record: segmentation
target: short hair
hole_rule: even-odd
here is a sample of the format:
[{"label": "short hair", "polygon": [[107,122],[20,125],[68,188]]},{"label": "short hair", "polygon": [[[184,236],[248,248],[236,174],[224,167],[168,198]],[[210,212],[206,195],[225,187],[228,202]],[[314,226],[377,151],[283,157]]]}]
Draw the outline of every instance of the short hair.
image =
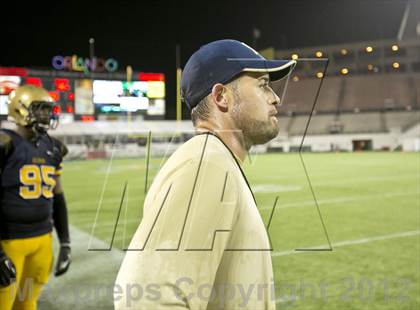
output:
[{"label": "short hair", "polygon": [[[211,109],[208,98],[209,96],[208,94],[207,96],[200,100],[198,104],[191,110],[191,119],[193,123],[195,127],[197,122],[199,120],[208,120],[210,117],[210,113]],[[238,85],[237,81],[239,76],[236,76],[234,79],[225,84],[225,85],[230,87],[232,90],[235,97],[235,98],[239,98],[238,89]]]},{"label": "short hair", "polygon": [[208,96],[205,96],[191,111],[191,118],[194,126],[196,126],[198,120],[208,120],[210,116],[210,108],[208,98]]}]

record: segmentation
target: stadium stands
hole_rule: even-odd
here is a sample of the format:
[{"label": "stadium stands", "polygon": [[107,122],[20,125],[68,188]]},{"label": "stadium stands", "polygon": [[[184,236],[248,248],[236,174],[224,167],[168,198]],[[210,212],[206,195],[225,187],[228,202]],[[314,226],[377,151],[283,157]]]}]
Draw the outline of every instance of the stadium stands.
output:
[{"label": "stadium stands", "polygon": [[401,111],[403,112],[389,112],[385,113],[385,118],[386,126],[389,131],[393,129],[398,129],[402,131],[403,131],[416,123],[420,122],[420,111],[411,111],[407,112]]},{"label": "stadium stands", "polygon": [[415,106],[417,103],[412,95],[414,88],[414,79],[412,75],[406,74],[385,74],[387,75],[375,76],[360,76],[348,77],[348,78],[345,88],[345,95],[343,98],[341,109],[343,111],[351,111],[356,109],[368,111],[377,110],[383,110],[404,109],[408,106]]},{"label": "stadium stands", "polygon": [[[304,79],[297,82],[289,82],[289,86],[285,98],[285,105],[279,110],[284,114],[290,113],[297,114],[307,113],[311,111],[318,88],[321,81],[320,79]],[[332,77],[330,78],[326,78],[322,86],[317,103],[315,108],[317,112],[336,112],[338,105],[340,92],[343,78],[339,77]]]},{"label": "stadium stands", "polygon": [[291,117],[285,116],[283,116],[279,118],[280,135],[287,135],[289,131],[290,126],[293,118]]},{"label": "stadium stands", "polygon": [[340,114],[340,121],[343,126],[343,133],[365,133],[380,132],[384,132],[387,130],[383,126],[381,120],[380,113],[362,113],[358,114]]},{"label": "stadium stands", "polygon": [[[328,114],[316,114],[312,116],[307,132],[308,135],[344,134],[361,133],[384,133],[394,131],[404,132],[412,126],[420,122],[420,111],[393,111],[389,112],[376,112],[354,113]],[[298,135],[303,135],[309,118],[309,114],[305,115],[299,115],[292,117],[282,116],[278,119],[281,127],[280,134],[291,136]]]},{"label": "stadium stands", "polygon": [[[336,116],[332,114],[328,115],[317,115],[313,116],[309,125],[308,129],[307,134],[329,134],[330,132],[331,126],[333,126],[335,122]],[[293,121],[288,133],[291,135],[301,135],[304,133],[309,117],[308,115],[306,116],[296,116]],[[281,118],[280,121],[281,123]]]},{"label": "stadium stands", "polygon": [[[330,113],[370,111],[399,110],[416,109],[420,108],[420,76],[413,74],[383,74],[381,75],[339,76],[326,77],[323,83],[315,109],[319,113]],[[285,99],[285,103],[280,109],[281,114],[286,115],[297,114],[307,114],[311,111],[320,80],[315,78],[301,79],[297,82],[290,82]]]},{"label": "stadium stands", "polygon": [[[339,149],[352,150],[352,139],[372,139],[373,135],[382,141],[371,144],[377,149],[389,149],[400,148],[407,131],[412,136],[410,150],[420,150],[420,136],[414,129],[420,125],[420,60],[419,56],[420,47],[417,41],[399,42],[398,53],[390,49],[394,41],[380,42],[376,43],[376,51],[381,45],[384,52],[383,57],[366,54],[364,42],[351,44],[344,55],[342,45],[309,48],[297,51],[278,51],[277,58],[289,58],[292,52],[299,54],[297,67],[288,79],[270,83],[273,89],[284,100],[279,108],[279,121],[280,131],[275,144],[278,150],[286,151],[295,149],[295,141],[304,134],[312,109],[313,113],[306,135],[328,140],[333,144],[341,145]],[[119,157],[145,156],[149,132],[152,132],[153,151],[162,154],[194,135],[194,129],[190,120],[178,122],[174,121],[131,119],[121,115],[117,118],[108,118],[100,114],[94,122],[74,122],[66,123],[66,117],[61,118],[62,123],[52,134],[70,146],[71,154],[70,158],[102,158],[111,154],[116,149]],[[319,74],[325,70],[326,61],[311,61],[316,49],[325,52],[324,57],[329,57],[329,64],[324,78]],[[345,143],[337,142],[340,135],[348,137]],[[314,102],[321,82],[322,86],[315,107]],[[383,136],[387,136],[390,140],[386,143]],[[7,123],[2,123],[1,127],[7,127]],[[331,145],[325,141],[322,141],[323,145]],[[313,147],[317,150],[329,148]],[[370,135],[370,137],[360,137],[360,135]],[[393,66],[397,60],[397,67]],[[348,70],[343,73],[342,68]]]}]

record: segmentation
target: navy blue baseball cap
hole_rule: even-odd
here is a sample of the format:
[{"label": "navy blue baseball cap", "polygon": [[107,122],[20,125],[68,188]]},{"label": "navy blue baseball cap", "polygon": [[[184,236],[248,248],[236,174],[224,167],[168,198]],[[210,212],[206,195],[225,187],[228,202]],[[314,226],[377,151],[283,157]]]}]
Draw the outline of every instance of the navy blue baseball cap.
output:
[{"label": "navy blue baseball cap", "polygon": [[210,93],[214,85],[218,83],[224,84],[243,72],[264,72],[269,74],[271,81],[279,80],[288,75],[293,69],[296,64],[296,60],[267,60],[253,49],[244,43],[234,40],[219,40],[207,44],[203,46],[190,57],[183,71],[181,81],[181,97],[190,109],[194,108],[200,101]]}]

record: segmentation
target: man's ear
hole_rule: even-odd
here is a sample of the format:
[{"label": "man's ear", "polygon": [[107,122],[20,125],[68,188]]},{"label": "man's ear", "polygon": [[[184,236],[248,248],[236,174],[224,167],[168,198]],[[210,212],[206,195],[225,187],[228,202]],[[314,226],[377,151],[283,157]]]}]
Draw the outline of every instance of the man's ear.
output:
[{"label": "man's ear", "polygon": [[228,101],[227,90],[225,86],[222,84],[218,83],[213,86],[210,96],[212,100],[220,111],[225,112],[228,110]]}]

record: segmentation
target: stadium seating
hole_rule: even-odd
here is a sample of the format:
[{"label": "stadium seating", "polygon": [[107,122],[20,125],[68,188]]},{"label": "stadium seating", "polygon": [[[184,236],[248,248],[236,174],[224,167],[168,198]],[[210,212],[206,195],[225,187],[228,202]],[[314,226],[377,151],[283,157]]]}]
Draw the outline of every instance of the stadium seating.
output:
[{"label": "stadium seating", "polygon": [[[347,134],[356,133],[383,133],[395,130],[403,132],[412,126],[420,122],[420,111],[394,111],[390,112],[375,112],[353,113],[343,113],[338,115],[330,114],[316,114],[312,116],[307,132],[308,135],[313,135],[339,133]],[[309,116],[309,114],[290,117],[280,117],[281,133],[291,136],[296,135],[302,135],[305,130]]]},{"label": "stadium seating", "polygon": [[279,123],[280,131],[280,135],[287,135],[293,118],[291,117],[285,116],[281,116],[283,117],[279,117]]},{"label": "stadium seating", "polygon": [[373,113],[358,113],[340,114],[340,122],[343,126],[343,133],[367,133],[380,132],[384,132],[387,130],[383,126],[383,122],[382,122],[380,113],[377,112]]},{"label": "stadium seating", "polygon": [[402,131],[403,131],[409,127],[419,122],[420,122],[420,111],[405,111],[401,112],[389,112],[385,113],[385,118],[386,126],[388,130],[394,129],[396,128]]},{"label": "stadium seating", "polygon": [[[311,135],[320,134],[329,134],[331,126],[334,125],[335,120],[336,116],[332,114],[327,115],[314,115],[311,119],[308,129],[307,134]],[[304,116],[296,116],[293,120],[289,130],[289,135],[303,135],[309,118],[309,114]],[[281,123],[281,118],[280,121]]]},{"label": "stadium seating", "polygon": [[412,76],[400,74],[387,74],[389,75],[373,76],[361,76],[349,77],[346,87],[341,109],[344,111],[351,111],[355,109],[363,110],[367,111],[372,110],[380,110],[384,109],[388,110],[397,109],[402,109],[414,104],[412,96],[414,83]]},{"label": "stadium seating", "polygon": [[[305,79],[298,82],[290,82],[285,98],[285,103],[281,110],[284,114],[288,112],[292,112],[296,114],[309,113],[312,109],[317,91],[321,81],[320,79]],[[340,93],[342,78],[338,77],[325,78],[315,108],[316,111],[321,112],[336,112]]]},{"label": "stadium seating", "polygon": [[[345,112],[364,111],[405,110],[408,108],[416,109],[420,107],[420,76],[413,74],[382,74],[380,75],[338,76],[326,77],[323,83],[315,109],[319,113],[328,113]],[[315,78],[301,79],[297,82],[290,81],[285,98],[284,104],[280,109],[281,115],[302,114],[307,114],[311,111],[320,80]]]},{"label": "stadium seating", "polygon": [[316,111],[321,112],[334,112],[338,109],[340,100],[340,96],[343,88],[343,85],[346,80],[341,77],[332,77],[325,80],[321,88],[316,108],[315,107]]}]

